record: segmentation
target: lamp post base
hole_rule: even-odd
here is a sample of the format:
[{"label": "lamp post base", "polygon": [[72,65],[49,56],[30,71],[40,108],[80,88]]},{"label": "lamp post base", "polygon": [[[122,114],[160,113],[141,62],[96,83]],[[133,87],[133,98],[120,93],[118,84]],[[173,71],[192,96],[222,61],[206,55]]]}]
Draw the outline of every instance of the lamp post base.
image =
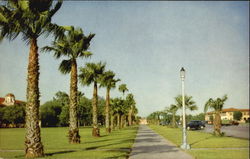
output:
[{"label": "lamp post base", "polygon": [[184,142],[181,146],[182,149],[190,149],[190,145],[185,143]]}]

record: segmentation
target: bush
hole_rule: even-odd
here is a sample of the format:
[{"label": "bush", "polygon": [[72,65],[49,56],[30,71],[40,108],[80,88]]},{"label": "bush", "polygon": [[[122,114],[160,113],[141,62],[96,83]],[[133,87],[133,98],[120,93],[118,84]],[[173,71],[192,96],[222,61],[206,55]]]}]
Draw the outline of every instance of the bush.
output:
[{"label": "bush", "polygon": [[8,106],[2,107],[0,109],[0,126],[3,127],[16,127],[23,126],[25,122],[25,104],[16,104],[12,106]]},{"label": "bush", "polygon": [[41,106],[40,117],[42,122],[41,123],[42,126],[45,127],[59,126],[59,116],[62,110],[62,108],[61,103],[55,100],[47,102],[45,104]]},{"label": "bush", "polygon": [[242,112],[238,111],[237,111],[233,113],[233,116],[234,120],[239,120],[237,121],[241,120],[242,116]]}]

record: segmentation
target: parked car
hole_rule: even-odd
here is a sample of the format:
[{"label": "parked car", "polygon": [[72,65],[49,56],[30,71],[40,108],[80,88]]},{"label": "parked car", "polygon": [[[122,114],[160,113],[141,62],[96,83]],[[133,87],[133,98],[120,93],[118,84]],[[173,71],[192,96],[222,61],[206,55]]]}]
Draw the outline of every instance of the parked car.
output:
[{"label": "parked car", "polygon": [[186,128],[187,126],[187,130],[194,129],[204,129],[205,127],[205,126],[204,122],[197,120],[192,120],[194,121],[190,121],[187,125]]}]

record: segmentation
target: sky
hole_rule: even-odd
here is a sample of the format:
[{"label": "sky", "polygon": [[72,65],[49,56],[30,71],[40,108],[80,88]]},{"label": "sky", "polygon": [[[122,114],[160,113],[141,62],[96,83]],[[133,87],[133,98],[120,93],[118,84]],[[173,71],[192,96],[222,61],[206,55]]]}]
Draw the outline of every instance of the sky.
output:
[{"label": "sky", "polygon": [[[249,2],[219,1],[200,2],[150,1],[107,1],[65,1],[51,21],[60,25],[71,25],[82,28],[85,34],[94,33],[96,34],[91,43],[90,50],[94,55],[88,59],[78,59],[78,66],[83,67],[86,62],[97,62],[102,61],[107,63],[106,69],[114,71],[121,81],[118,85],[124,83],[128,86],[129,92],[134,94],[140,116],[146,116],[155,111],[163,110],[175,102],[174,98],[181,93],[180,68],[184,67],[186,71],[185,86],[185,94],[192,96],[198,107],[197,111],[188,113],[195,114],[203,112],[206,101],[210,98],[216,98],[228,94],[228,99],[225,103],[224,108],[249,108]],[[4,97],[8,93],[14,93],[17,100],[26,100],[26,81],[29,46],[19,37],[13,41],[3,40],[0,45],[1,55],[0,70],[0,97]],[[63,58],[56,60],[51,53],[39,53],[40,62],[40,82],[41,104],[52,99],[57,91],[69,92],[69,75],[63,75],[58,71],[58,67]],[[88,98],[92,97],[93,86],[86,87],[79,84],[78,87]],[[41,36],[38,40],[39,48],[50,44],[53,38]],[[111,97],[119,97],[123,95],[117,89],[111,90]],[[105,89],[101,88],[98,95],[105,97]]]}]

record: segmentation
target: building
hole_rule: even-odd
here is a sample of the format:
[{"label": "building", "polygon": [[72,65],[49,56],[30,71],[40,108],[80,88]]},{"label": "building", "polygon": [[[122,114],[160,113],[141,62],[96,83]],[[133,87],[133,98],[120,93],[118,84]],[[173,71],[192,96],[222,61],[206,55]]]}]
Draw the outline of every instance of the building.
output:
[{"label": "building", "polygon": [[16,100],[14,94],[10,93],[8,93],[4,98],[0,97],[0,107],[9,106],[16,104],[21,104],[25,103],[25,102],[18,100]]},{"label": "building", "polygon": [[[243,123],[248,120],[248,121],[250,120],[250,116],[249,115],[250,109],[240,109],[232,108],[228,108],[226,109],[222,109],[221,113],[220,111],[221,120],[233,120],[233,113],[237,111],[240,111],[242,113],[242,117],[240,121],[239,122]],[[205,117],[205,121],[209,121],[207,122],[211,121],[210,119],[213,114],[214,117],[214,112],[209,112],[207,113],[206,113]]]}]

